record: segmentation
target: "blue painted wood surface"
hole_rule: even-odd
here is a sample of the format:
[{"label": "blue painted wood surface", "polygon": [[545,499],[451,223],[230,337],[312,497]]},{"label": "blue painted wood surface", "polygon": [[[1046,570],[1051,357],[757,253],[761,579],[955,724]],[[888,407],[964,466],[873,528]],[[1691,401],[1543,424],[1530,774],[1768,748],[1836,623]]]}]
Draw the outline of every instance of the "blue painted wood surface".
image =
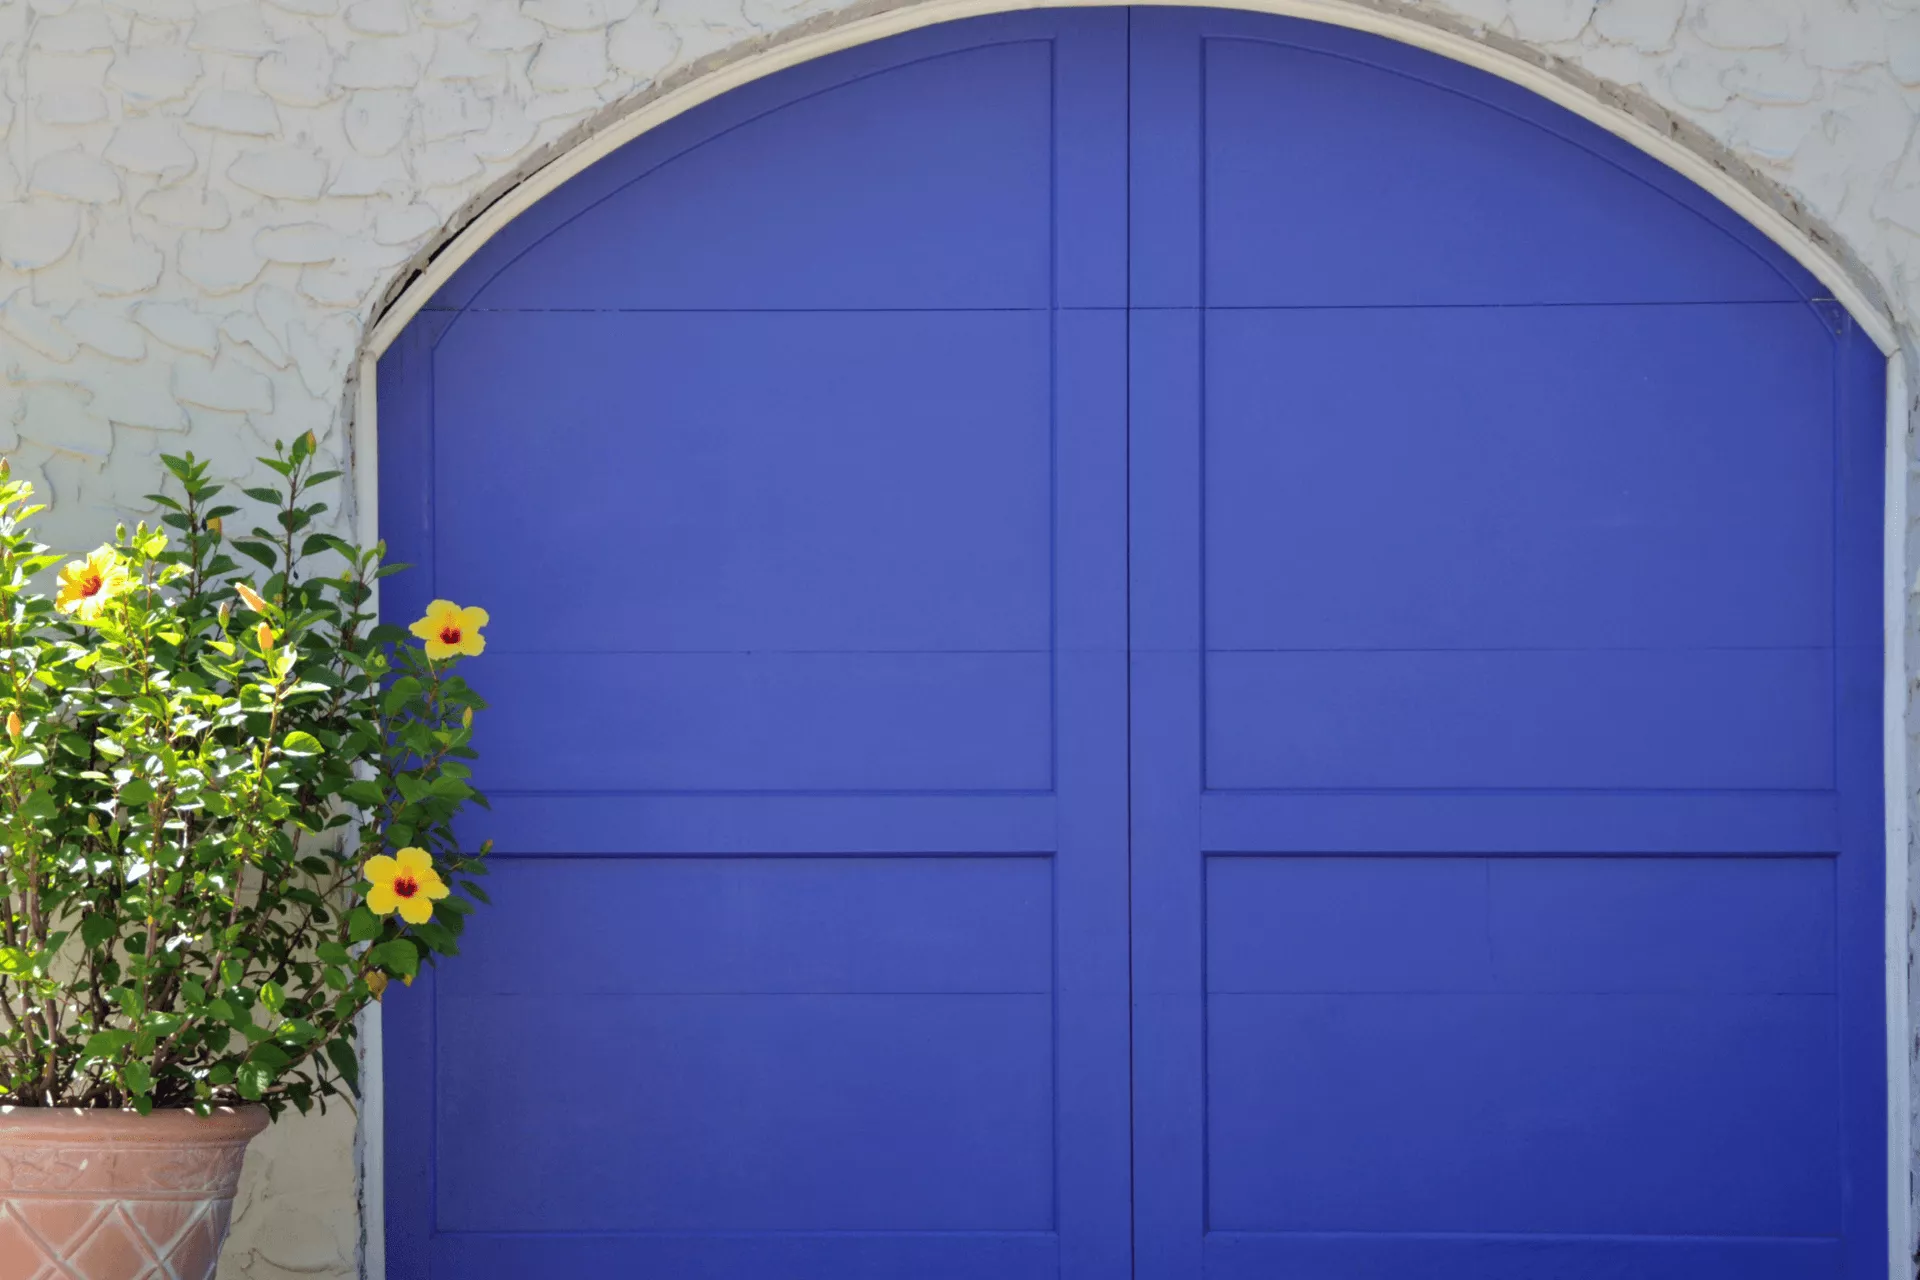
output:
[{"label": "blue painted wood surface", "polygon": [[459,960],[387,999],[389,1276],[779,1278],[1854,1280],[1886,1274],[1878,675],[1881,361],[1806,273],[1714,201],[1604,133],[1494,78],[1362,34],[1248,14],[1146,8],[1033,12],[936,27],[799,66],[678,117],[566,184],[465,265],[381,362],[383,528],[398,557],[423,567],[389,582],[385,608],[403,621],[435,594],[492,611],[481,747],[499,868]]}]

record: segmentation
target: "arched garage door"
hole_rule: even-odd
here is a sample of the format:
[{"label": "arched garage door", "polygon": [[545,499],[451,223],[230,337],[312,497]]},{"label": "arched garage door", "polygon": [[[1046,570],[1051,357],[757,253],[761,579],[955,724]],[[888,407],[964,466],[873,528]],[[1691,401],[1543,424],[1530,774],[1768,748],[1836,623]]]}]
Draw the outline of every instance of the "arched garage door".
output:
[{"label": "arched garage door", "polygon": [[389,1276],[1180,1280],[1848,1280],[1886,1274],[1880,928],[1878,355],[1810,278],[1725,210],[1616,140],[1505,83],[1357,33],[1250,15],[1147,9],[1040,12],[933,28],[781,73],[673,121],[575,179],[491,242],[424,311],[381,364],[384,533],[421,571],[391,581],[397,616],[437,594],[492,610],[482,768],[499,868],[463,958],[387,1003]]}]

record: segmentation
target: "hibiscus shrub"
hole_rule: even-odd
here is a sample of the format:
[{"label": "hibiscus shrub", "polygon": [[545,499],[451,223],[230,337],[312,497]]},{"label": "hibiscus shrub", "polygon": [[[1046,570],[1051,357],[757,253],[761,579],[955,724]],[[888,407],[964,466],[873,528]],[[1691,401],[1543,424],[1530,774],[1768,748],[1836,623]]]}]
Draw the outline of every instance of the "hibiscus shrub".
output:
[{"label": "hibiscus shrub", "polygon": [[354,1016],[394,978],[410,982],[422,963],[451,954],[480,889],[486,847],[462,854],[451,823],[466,804],[484,803],[469,782],[473,713],[485,706],[455,670],[461,656],[480,653],[485,613],[437,601],[413,632],[375,624],[374,581],[400,567],[318,529],[327,505],[313,494],[339,474],[316,470],[310,436],[263,460],[281,482],[244,492],[275,511],[274,527],[228,539],[222,521],[239,513],[193,455],[165,458],[178,492],[153,496],[165,514],[61,569],[51,602],[34,584],[60,560],[30,538],[31,488],[0,473],[0,700],[6,711],[0,772],[0,1102],[37,1106],[197,1108],[242,1101],[302,1109],[357,1085]]}]

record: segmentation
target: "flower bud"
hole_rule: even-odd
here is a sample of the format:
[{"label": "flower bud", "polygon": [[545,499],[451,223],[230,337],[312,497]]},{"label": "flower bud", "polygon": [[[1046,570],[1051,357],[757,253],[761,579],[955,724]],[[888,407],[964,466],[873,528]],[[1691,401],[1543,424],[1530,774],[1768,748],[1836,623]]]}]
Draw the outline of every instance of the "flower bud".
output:
[{"label": "flower bud", "polygon": [[4,457],[0,457],[0,481],[5,481],[10,477],[11,471],[10,461]]},{"label": "flower bud", "polygon": [[208,519],[205,523],[205,527],[208,532],[214,535],[218,536],[222,533],[223,527],[223,522],[222,518],[217,516]]},{"label": "flower bud", "polygon": [[469,707],[463,710],[462,721],[463,728],[471,728],[473,720],[473,709]]},{"label": "flower bud", "polygon": [[369,970],[365,976],[368,987],[376,1002],[381,1000],[388,981],[387,975],[378,970]]},{"label": "flower bud", "polygon": [[266,601],[245,582],[236,584],[236,592],[249,608],[256,612],[264,613],[268,607]]},{"label": "flower bud", "polygon": [[230,621],[232,609],[230,601],[223,601],[218,608],[218,620],[223,632],[227,627]]},{"label": "flower bud", "polygon": [[275,636],[273,631],[269,625],[263,621],[258,626],[256,630],[256,637],[262,654],[272,652]]},{"label": "flower bud", "polygon": [[10,710],[7,715],[6,722],[7,733],[12,740],[17,743],[22,738],[24,731],[24,725],[17,712]]},{"label": "flower bud", "polygon": [[305,443],[310,454],[317,449],[317,435],[310,429],[305,435]]}]

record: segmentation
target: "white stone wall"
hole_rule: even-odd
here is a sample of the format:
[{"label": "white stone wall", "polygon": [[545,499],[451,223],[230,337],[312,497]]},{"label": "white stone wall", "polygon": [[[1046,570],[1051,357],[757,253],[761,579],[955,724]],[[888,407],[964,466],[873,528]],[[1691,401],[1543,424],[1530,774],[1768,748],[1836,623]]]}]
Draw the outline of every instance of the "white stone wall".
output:
[{"label": "white stone wall", "polygon": [[[162,451],[194,450],[240,478],[270,442],[312,429],[335,458],[348,461],[350,377],[368,323],[419,260],[514,181],[593,128],[661,91],[780,40],[915,0],[0,0],[0,448],[54,500],[44,530],[64,547],[90,546],[118,519],[147,513]],[[1920,0],[1351,0],[1460,31],[1532,58],[1673,132],[1820,234],[1884,303],[1906,337],[1920,292]],[[257,1150],[224,1277],[351,1276],[358,1234],[348,1112],[278,1128]]]}]

